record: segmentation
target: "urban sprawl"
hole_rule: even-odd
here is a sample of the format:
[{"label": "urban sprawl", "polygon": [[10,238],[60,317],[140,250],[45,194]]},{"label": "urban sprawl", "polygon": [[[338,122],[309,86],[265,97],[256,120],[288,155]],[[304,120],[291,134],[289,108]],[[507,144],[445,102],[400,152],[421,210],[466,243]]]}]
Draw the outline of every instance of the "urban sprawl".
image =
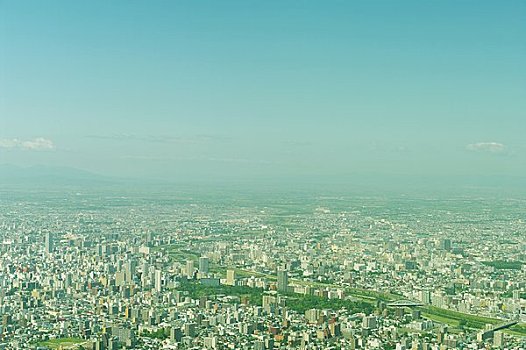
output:
[{"label": "urban sprawl", "polygon": [[2,193],[0,200],[0,349],[371,349],[526,349],[526,201],[507,199],[458,199],[314,196],[297,193],[283,196],[223,197],[219,194],[197,197],[180,194],[155,194],[59,193],[26,193],[13,191]]}]

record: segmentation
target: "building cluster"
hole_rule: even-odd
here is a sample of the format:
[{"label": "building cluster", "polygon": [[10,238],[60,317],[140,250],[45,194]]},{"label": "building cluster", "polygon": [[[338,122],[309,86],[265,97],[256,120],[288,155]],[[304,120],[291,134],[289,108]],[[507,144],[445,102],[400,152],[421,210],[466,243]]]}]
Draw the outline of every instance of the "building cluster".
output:
[{"label": "building cluster", "polygon": [[[58,198],[43,194],[30,199],[16,197],[0,200],[0,349],[50,348],[123,349],[477,349],[481,347],[517,349],[526,347],[526,226],[522,213],[508,202],[413,200],[317,198],[282,201],[270,199],[249,205],[245,202],[180,199],[147,200],[143,198],[79,194]],[[448,319],[448,312],[476,317],[473,324],[454,317]]]}]

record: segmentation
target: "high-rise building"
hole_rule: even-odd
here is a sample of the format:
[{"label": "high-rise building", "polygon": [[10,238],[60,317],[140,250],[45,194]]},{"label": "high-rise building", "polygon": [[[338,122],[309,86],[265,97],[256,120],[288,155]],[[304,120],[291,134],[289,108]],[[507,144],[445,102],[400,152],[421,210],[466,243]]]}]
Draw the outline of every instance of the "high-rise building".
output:
[{"label": "high-rise building", "polygon": [[45,249],[46,253],[50,254],[51,253],[54,251],[54,238],[52,233],[50,232],[46,232],[45,235]]},{"label": "high-rise building", "polygon": [[176,327],[172,327],[170,333],[170,340],[173,342],[180,342],[183,336],[181,329],[182,328]]},{"label": "high-rise building", "polygon": [[209,258],[205,256],[199,258],[199,272],[204,275],[209,273]]},{"label": "high-rise building", "polygon": [[264,337],[265,347],[265,349],[274,349],[274,339],[270,337]]},{"label": "high-rise building", "polygon": [[118,286],[124,286],[126,281],[125,280],[125,272],[123,271],[119,271],[115,273],[115,285]]},{"label": "high-rise building", "polygon": [[155,270],[155,289],[159,294],[162,290],[162,274],[161,270]]},{"label": "high-rise building", "polygon": [[184,332],[186,336],[191,337],[195,337],[196,333],[196,323],[192,322],[191,322],[184,324]]},{"label": "high-rise building", "polygon": [[362,323],[362,328],[367,329],[376,329],[377,327],[377,321],[376,316],[367,316],[363,318]]},{"label": "high-rise building", "polygon": [[287,291],[288,289],[288,275],[287,270],[283,269],[277,271],[277,287],[278,291]]},{"label": "high-rise building", "polygon": [[431,304],[431,292],[427,290],[422,290],[420,293],[420,300],[425,304]]},{"label": "high-rise building", "polygon": [[412,343],[411,350],[422,350],[423,348],[422,343],[418,340],[414,339]]},{"label": "high-rise building", "polygon": [[204,347],[207,349],[216,349],[217,347],[218,342],[217,341],[217,337],[214,336],[204,337]]},{"label": "high-rise building", "polygon": [[500,331],[496,331],[494,334],[493,342],[493,346],[500,349],[501,347],[502,349],[505,345],[505,341],[504,334]]},{"label": "high-rise building", "polygon": [[135,338],[135,333],[132,329],[124,327],[112,327],[111,331],[114,336],[124,345],[127,347],[133,347],[135,344],[136,336]]},{"label": "high-rise building", "polygon": [[188,278],[193,278],[195,270],[194,263],[194,261],[192,260],[187,260],[186,263],[186,273]]},{"label": "high-rise building", "polygon": [[67,288],[71,287],[73,279],[73,277],[72,273],[68,272],[65,277],[64,284],[65,287]]},{"label": "high-rise building", "polygon": [[228,285],[234,286],[236,283],[236,281],[235,270],[227,270],[226,283]]},{"label": "high-rise building", "polygon": [[307,322],[314,324],[318,322],[319,318],[321,315],[321,310],[315,309],[310,309],[305,311],[305,315]]},{"label": "high-rise building", "polygon": [[256,339],[253,346],[255,350],[265,350],[265,343],[263,339]]},{"label": "high-rise building", "polygon": [[136,273],[137,261],[132,259],[128,261],[127,261],[125,265],[126,281],[129,283],[131,283]]},{"label": "high-rise building", "polygon": [[152,246],[153,244],[154,239],[154,235],[152,231],[151,233],[150,231],[146,233],[146,245],[148,246]]},{"label": "high-rise building", "polygon": [[446,238],[444,238],[440,240],[439,245],[440,249],[448,251],[451,250],[452,247],[451,240]]}]

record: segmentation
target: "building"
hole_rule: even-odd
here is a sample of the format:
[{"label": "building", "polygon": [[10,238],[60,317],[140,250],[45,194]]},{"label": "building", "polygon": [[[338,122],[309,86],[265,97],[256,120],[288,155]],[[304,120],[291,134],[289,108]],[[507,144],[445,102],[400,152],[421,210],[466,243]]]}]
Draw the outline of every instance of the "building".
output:
[{"label": "building", "polygon": [[194,262],[193,260],[187,260],[186,263],[186,273],[188,278],[192,279],[194,276],[195,269]]},{"label": "building", "polygon": [[422,290],[420,293],[420,299],[422,303],[427,304],[431,304],[432,300],[431,299],[431,292],[427,290]]},{"label": "building", "polygon": [[127,283],[131,283],[136,273],[137,262],[134,260],[128,260],[125,265],[126,279]]},{"label": "building", "polygon": [[111,331],[112,335],[116,337],[119,341],[127,347],[133,347],[135,344],[135,339],[136,339],[134,331],[132,329],[125,327],[112,327]]},{"label": "building", "polygon": [[199,273],[203,275],[205,275],[209,273],[209,258],[204,256],[199,258]]},{"label": "building", "polygon": [[504,337],[504,333],[500,331],[496,331],[494,334],[493,342],[493,346],[497,348],[502,348],[506,346]]},{"label": "building", "polygon": [[45,235],[45,249],[46,253],[51,254],[54,250],[54,237],[52,233],[50,232],[46,232]]},{"label": "building", "polygon": [[308,323],[314,324],[318,323],[319,320],[321,315],[322,315],[321,310],[317,309],[310,309],[305,311],[305,317]]},{"label": "building", "polygon": [[115,274],[115,284],[117,287],[126,285],[125,284],[125,279],[126,275],[124,271],[117,271]]},{"label": "building", "polygon": [[375,316],[367,316],[363,318],[362,323],[362,328],[367,329],[376,329],[377,327],[377,320]]},{"label": "building", "polygon": [[226,283],[228,285],[234,286],[236,285],[236,281],[235,270],[227,270]]},{"label": "building", "polygon": [[288,275],[287,270],[278,270],[277,273],[277,287],[278,291],[287,291],[288,289]]},{"label": "building", "polygon": [[162,274],[161,270],[155,270],[155,289],[159,294],[162,290]]},{"label": "building", "polygon": [[178,327],[172,327],[170,331],[170,341],[173,342],[180,342],[183,336],[181,329]]},{"label": "building", "polygon": [[186,336],[191,337],[195,337],[196,335],[196,327],[197,327],[196,323],[192,322],[188,323],[187,322],[184,326],[184,332]]},{"label": "building", "polygon": [[216,349],[217,347],[218,342],[217,341],[217,337],[214,336],[204,337],[204,347],[207,349]]},{"label": "building", "polygon": [[440,240],[439,245],[440,249],[443,250],[450,251],[452,247],[451,240],[446,238],[444,238]]}]

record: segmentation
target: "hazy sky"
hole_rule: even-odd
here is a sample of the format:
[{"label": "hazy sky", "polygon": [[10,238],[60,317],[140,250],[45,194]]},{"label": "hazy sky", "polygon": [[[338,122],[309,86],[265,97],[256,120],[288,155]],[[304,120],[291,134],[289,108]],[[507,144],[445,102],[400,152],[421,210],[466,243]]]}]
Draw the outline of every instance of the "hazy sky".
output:
[{"label": "hazy sky", "polygon": [[109,175],[180,179],[216,177],[221,178],[344,177],[351,173],[474,175],[497,174],[526,175],[526,2],[522,0],[358,1],[46,1],[0,0],[0,163],[23,165],[45,164],[75,167]]}]

